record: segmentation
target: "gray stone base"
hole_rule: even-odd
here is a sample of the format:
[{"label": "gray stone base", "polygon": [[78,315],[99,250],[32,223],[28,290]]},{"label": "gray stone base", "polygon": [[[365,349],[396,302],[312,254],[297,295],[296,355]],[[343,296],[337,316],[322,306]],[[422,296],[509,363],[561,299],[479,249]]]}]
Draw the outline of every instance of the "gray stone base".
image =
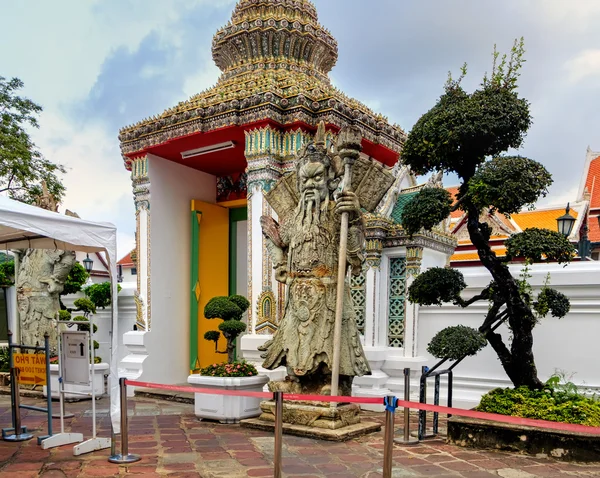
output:
[{"label": "gray stone base", "polygon": [[[333,430],[342,428],[360,423],[360,407],[356,404],[339,405],[336,407],[332,407],[326,402],[320,405],[308,404],[300,402],[284,402],[283,407],[283,422],[288,424],[297,425]],[[260,405],[262,412],[259,419],[263,421],[270,422],[275,422],[275,401],[262,401]]]},{"label": "gray stone base", "polygon": [[[321,402],[317,405],[300,402],[283,402],[283,432],[289,434],[333,441],[345,441],[355,437],[381,430],[381,425],[373,422],[361,423],[360,418],[360,407],[356,404],[346,404],[333,407],[327,402]],[[242,426],[264,430],[273,430],[275,419],[275,401],[263,401],[260,405],[262,413],[258,419],[249,419],[240,421]]]},{"label": "gray stone base", "polygon": [[544,455],[565,461],[595,462],[600,461],[600,436],[588,434],[545,429],[460,417],[453,417],[448,419],[448,429],[447,438],[448,442],[459,446],[483,449],[490,449],[510,451],[533,455]]},{"label": "gray stone base", "polygon": [[[381,430],[381,425],[373,422],[362,422],[337,429],[327,429],[301,425],[297,425],[286,423],[283,424],[283,433],[291,435],[313,438],[323,440],[340,442],[349,440],[356,437],[379,431]],[[267,431],[274,431],[275,426],[274,422],[270,422],[259,419],[247,419],[240,422],[240,426]]]}]

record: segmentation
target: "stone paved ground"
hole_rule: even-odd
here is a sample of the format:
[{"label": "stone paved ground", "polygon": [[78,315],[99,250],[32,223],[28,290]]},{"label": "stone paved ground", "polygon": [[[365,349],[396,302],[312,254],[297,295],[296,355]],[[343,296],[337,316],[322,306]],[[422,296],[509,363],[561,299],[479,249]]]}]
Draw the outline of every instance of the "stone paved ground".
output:
[{"label": "stone paved ground", "polygon": [[[21,478],[108,477],[125,475],[217,478],[272,477],[273,437],[269,433],[250,430],[237,426],[198,421],[193,414],[193,405],[137,397],[130,401],[130,452],[141,454],[143,461],[127,466],[108,464],[109,449],[78,457],[72,456],[72,445],[43,451],[34,439],[27,442],[13,443],[0,440],[0,477],[16,477]],[[541,457],[529,457],[500,452],[474,451],[445,444],[443,440],[433,440],[411,447],[394,446],[394,477],[533,478],[537,477],[600,476],[600,464],[590,465],[564,463]],[[344,477],[381,478],[383,431],[344,443],[331,443],[284,435],[283,474],[285,478]],[[67,412],[75,413],[75,417],[66,421],[69,430],[82,432],[87,439],[91,433],[90,401],[67,404]],[[37,435],[45,429],[44,414],[23,410],[23,423]],[[99,436],[109,436],[108,399],[97,401],[100,418]],[[0,396],[0,428],[9,427],[11,421],[9,396]],[[22,403],[44,406],[44,401],[25,397]],[[369,414],[370,419],[383,420],[383,414]],[[58,431],[59,421],[54,419],[54,427]]]}]

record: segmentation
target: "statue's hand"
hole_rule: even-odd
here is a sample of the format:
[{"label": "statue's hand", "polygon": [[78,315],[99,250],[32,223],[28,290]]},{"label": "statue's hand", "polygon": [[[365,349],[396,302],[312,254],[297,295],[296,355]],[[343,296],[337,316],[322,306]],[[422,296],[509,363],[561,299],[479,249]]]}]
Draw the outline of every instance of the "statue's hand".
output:
[{"label": "statue's hand", "polygon": [[335,212],[340,215],[345,212],[349,213],[352,216],[358,216],[360,213],[360,205],[357,197],[355,193],[350,191],[342,191],[336,202],[335,208]]}]

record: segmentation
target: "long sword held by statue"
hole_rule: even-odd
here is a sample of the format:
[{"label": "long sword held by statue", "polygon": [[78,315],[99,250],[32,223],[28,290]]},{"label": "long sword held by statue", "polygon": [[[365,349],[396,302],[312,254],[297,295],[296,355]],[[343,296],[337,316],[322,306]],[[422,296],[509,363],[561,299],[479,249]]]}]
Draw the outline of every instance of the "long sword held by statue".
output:
[{"label": "long sword held by statue", "polygon": [[[344,296],[345,282],[347,270],[347,249],[349,226],[349,212],[343,212],[341,216],[340,241],[338,268],[337,287],[334,333],[332,374],[331,385],[331,396],[338,396],[339,384],[341,349],[341,336]],[[362,135],[359,129],[355,127],[348,127],[341,130],[338,137],[337,145],[338,153],[342,161],[344,168],[344,175],[338,192],[346,192],[351,190],[352,172],[352,166],[360,154]],[[335,402],[331,402],[332,407],[336,406]]]}]

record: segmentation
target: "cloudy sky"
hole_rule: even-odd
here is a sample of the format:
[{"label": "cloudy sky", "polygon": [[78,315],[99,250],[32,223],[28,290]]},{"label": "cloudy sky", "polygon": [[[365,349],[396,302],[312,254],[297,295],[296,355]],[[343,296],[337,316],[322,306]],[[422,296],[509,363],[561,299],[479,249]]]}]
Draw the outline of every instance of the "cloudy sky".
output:
[{"label": "cloudy sky", "polygon": [[[34,140],[47,158],[66,165],[69,173],[63,178],[68,191],[63,205],[90,220],[115,222],[119,229],[119,255],[124,255],[134,244],[134,211],[129,176],[122,164],[117,137],[118,129],[165,109],[214,84],[220,72],[212,62],[210,49],[213,33],[228,20],[236,0],[21,0],[3,4],[3,41],[0,45],[0,76],[21,78],[26,84],[24,94],[44,106],[40,129],[34,133]],[[521,153],[543,163],[555,177],[549,202],[559,204],[575,200],[588,144],[595,152],[600,150],[600,0],[505,0],[501,2],[470,0],[315,0],[322,24],[330,30],[339,42],[340,58],[331,76],[337,87],[382,113],[408,131],[419,117],[432,106],[441,93],[449,70],[456,72],[465,61],[470,69],[464,85],[469,89],[476,88],[485,72],[490,69],[493,44],[508,52],[515,38],[524,36],[527,52],[519,90],[531,103],[534,122]]]}]

